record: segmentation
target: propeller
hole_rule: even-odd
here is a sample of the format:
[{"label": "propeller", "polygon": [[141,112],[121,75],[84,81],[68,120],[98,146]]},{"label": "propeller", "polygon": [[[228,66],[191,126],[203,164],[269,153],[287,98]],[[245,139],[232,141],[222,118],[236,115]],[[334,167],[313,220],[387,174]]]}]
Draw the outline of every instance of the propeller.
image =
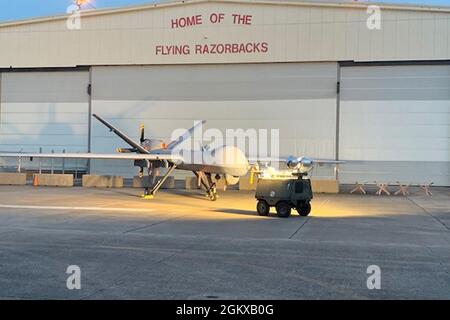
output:
[{"label": "propeller", "polygon": [[115,150],[119,153],[130,153],[137,152],[137,149],[133,148],[118,148]]},{"label": "propeller", "polygon": [[140,127],[140,141],[141,145],[146,139],[145,138],[145,128],[144,124],[141,124]]}]

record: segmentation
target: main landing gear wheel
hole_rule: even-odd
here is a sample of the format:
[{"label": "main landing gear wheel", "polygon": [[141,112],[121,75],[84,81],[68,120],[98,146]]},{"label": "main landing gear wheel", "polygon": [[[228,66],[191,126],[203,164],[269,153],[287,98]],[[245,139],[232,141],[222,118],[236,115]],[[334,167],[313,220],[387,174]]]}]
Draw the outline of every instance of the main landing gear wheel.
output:
[{"label": "main landing gear wheel", "polygon": [[212,193],[206,196],[212,201],[216,201],[218,197],[217,193]]},{"label": "main landing gear wheel", "polygon": [[283,202],[278,202],[276,205],[276,209],[278,217],[282,218],[286,218],[290,216],[291,212],[291,207],[289,203],[282,201]]},{"label": "main landing gear wheel", "polygon": [[266,216],[268,215],[270,210],[270,206],[268,204],[265,200],[259,200],[257,204],[257,211],[260,216]]},{"label": "main landing gear wheel", "polygon": [[304,203],[302,203],[297,205],[296,209],[299,215],[302,216],[308,216],[311,211],[311,204],[308,202]]},{"label": "main landing gear wheel", "polygon": [[213,187],[206,195],[208,199],[210,199],[211,201],[215,201],[219,198],[218,197],[217,191],[215,187]]}]

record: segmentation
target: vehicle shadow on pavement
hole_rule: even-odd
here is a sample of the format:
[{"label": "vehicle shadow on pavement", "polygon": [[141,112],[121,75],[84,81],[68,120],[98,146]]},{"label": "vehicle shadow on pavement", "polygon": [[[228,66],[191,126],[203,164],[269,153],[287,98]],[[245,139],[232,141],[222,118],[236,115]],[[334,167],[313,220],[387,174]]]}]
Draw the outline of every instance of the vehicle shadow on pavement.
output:
[{"label": "vehicle shadow on pavement", "polygon": [[[258,216],[258,215],[255,210],[243,210],[239,209],[223,208],[217,208],[219,209],[214,209],[213,211],[222,213],[237,214],[253,216]],[[273,216],[269,215],[265,217],[267,217],[271,218],[271,217],[275,218],[277,216]]]}]

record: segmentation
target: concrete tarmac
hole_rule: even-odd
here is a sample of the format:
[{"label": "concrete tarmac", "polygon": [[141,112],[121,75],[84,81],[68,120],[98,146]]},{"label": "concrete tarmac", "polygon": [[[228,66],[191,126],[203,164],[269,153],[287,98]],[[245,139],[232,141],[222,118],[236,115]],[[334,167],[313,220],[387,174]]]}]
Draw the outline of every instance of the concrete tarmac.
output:
[{"label": "concrete tarmac", "polygon": [[[0,186],[0,299],[423,299],[450,299],[450,188],[434,188],[432,198],[418,193],[410,196],[314,195],[310,217],[300,217],[294,211],[289,219],[279,219],[273,211],[267,218],[256,215],[254,192],[223,191],[217,203],[206,200],[201,191],[162,191],[154,200],[144,200],[139,197],[141,191],[134,189],[45,188]],[[81,270],[81,290],[69,290],[66,285],[68,265],[78,265]],[[369,290],[367,286],[367,268],[373,264],[381,268],[380,289]]]}]

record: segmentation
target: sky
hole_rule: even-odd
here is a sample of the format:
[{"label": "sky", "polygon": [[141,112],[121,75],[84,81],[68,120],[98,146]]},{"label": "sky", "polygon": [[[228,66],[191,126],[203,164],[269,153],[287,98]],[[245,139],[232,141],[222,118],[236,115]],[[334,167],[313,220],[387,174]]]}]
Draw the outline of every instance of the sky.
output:
[{"label": "sky", "polygon": [[[11,20],[16,20],[29,18],[46,16],[57,15],[66,13],[67,9],[73,2],[73,0],[15,0],[11,1],[5,0],[0,0],[0,21],[4,22]],[[160,0],[91,0],[92,6],[97,9],[113,7],[119,7],[149,3],[160,2]],[[450,6],[450,0],[379,0],[371,2],[382,2],[408,4],[435,5]]]}]

